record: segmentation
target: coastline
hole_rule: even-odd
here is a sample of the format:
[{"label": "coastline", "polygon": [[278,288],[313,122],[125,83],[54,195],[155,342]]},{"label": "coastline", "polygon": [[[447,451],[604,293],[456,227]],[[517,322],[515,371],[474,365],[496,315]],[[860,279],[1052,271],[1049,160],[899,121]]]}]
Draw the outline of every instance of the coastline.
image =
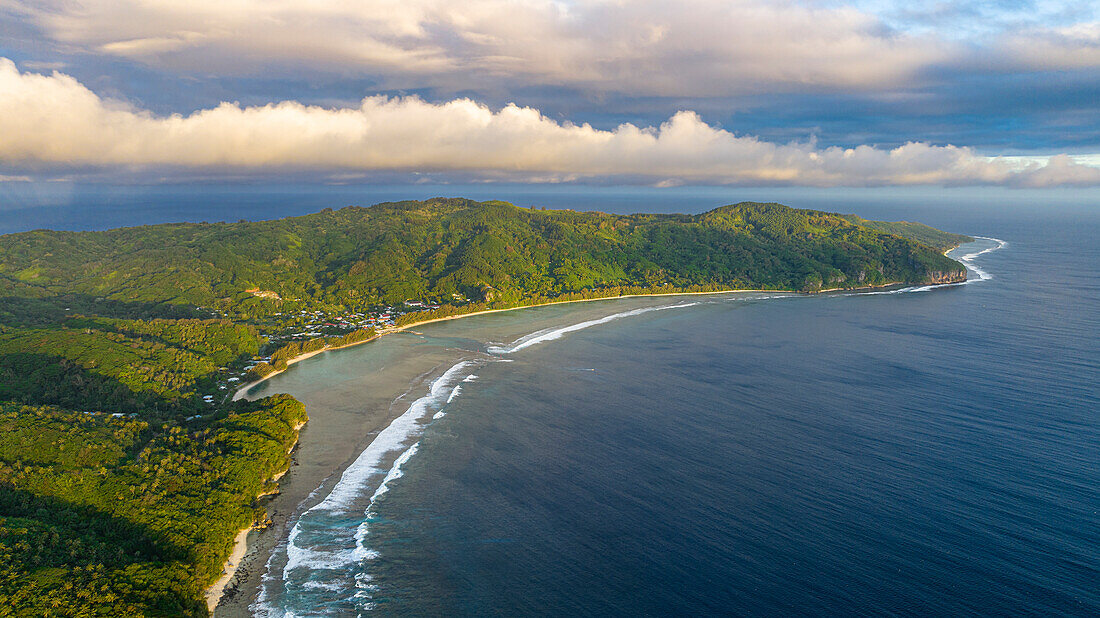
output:
[{"label": "coastline", "polygon": [[809,292],[792,290],[750,289],[739,288],[699,292],[662,292],[642,294],[633,294],[582,299],[556,300],[535,304],[478,311],[422,320],[408,324],[377,331],[374,336],[364,340],[339,346],[323,348],[298,355],[287,360],[287,369],[277,370],[261,378],[238,386],[232,394],[230,401],[237,401],[250,389],[277,375],[284,373],[291,365],[328,351],[334,351],[372,342],[382,337],[416,328],[424,325],[482,315],[557,305],[640,298],[679,296],[689,296],[743,293],[773,293],[811,295],[840,291],[855,292],[862,290],[873,290],[909,284],[901,282],[893,282],[880,285],[862,286],[855,288],[830,288]]},{"label": "coastline", "polygon": [[[248,569],[255,557],[270,549],[270,537],[265,544],[258,538],[250,545],[248,538],[255,527],[251,526],[240,531],[235,538],[233,550],[226,562],[222,576],[205,590],[205,596],[208,608],[214,615],[247,616],[247,600],[256,594],[256,582],[234,581],[239,574],[249,578]],[[381,331],[371,338],[340,346],[323,348],[298,355],[287,360],[287,367],[325,352],[338,350],[376,341],[384,336],[409,331],[427,324],[457,320],[463,318],[496,313],[511,312],[522,309],[599,301],[675,296],[724,294],[742,292],[748,293],[787,292],[775,290],[736,289],[705,292],[674,292],[626,295],[587,299],[575,299],[480,311],[423,320]],[[240,386],[232,393],[231,400],[235,401],[245,396],[249,390],[273,377],[285,373],[285,368]],[[232,608],[222,607],[222,600],[228,600],[230,590],[238,592],[245,602],[245,606]],[[391,414],[381,415],[378,425],[382,427],[392,421]],[[411,381],[407,376],[397,381],[407,384]],[[309,495],[304,493],[296,498],[299,502]],[[289,470],[273,478],[279,481]],[[341,470],[331,470],[327,477]],[[297,503],[283,506],[298,507]],[[288,496],[294,496],[296,492],[289,492]],[[299,446],[301,437],[295,446]]]},{"label": "coastline", "polygon": [[[377,331],[374,337],[340,346],[328,347],[298,355],[287,360],[287,368],[296,363],[325,352],[337,350],[372,342],[384,336],[402,332],[428,324],[454,320],[470,317],[554,305],[637,298],[668,296],[724,294],[739,292],[764,292],[793,293],[782,290],[733,289],[703,292],[674,292],[626,295],[556,301],[496,309],[490,309],[423,320]],[[261,378],[241,385],[234,392],[230,401],[235,401],[240,398],[250,389],[274,376],[284,373],[287,369],[281,369]]]},{"label": "coastline", "polygon": [[[234,539],[233,548],[223,567],[223,574],[203,592],[208,611],[212,616],[226,593],[227,587],[248,557],[248,536],[254,530],[258,529],[254,522],[247,527],[240,529]],[[270,482],[277,483],[290,471],[290,462],[288,461],[288,468],[272,476]],[[277,484],[273,490],[258,494],[254,500],[259,500],[266,496],[278,494],[280,490]],[[293,428],[298,435],[306,423],[302,421]],[[291,455],[300,441],[297,438],[286,454]]]},{"label": "coastline", "polygon": [[224,595],[226,587],[235,575],[243,560],[247,551],[247,537],[253,528],[251,526],[241,529],[235,537],[233,549],[227,561],[222,574],[205,592],[205,598],[208,611],[213,613]]},{"label": "coastline", "polygon": [[[689,296],[723,294],[743,292],[748,293],[766,293],[817,294],[842,291],[855,292],[862,290],[874,290],[907,284],[903,282],[893,282],[880,285],[863,286],[852,288],[836,287],[807,292],[796,290],[775,290],[734,288],[721,290],[697,292],[681,291],[634,294],[581,299],[560,300],[552,300],[542,303],[479,311],[423,320],[401,326],[376,331],[373,337],[344,345],[324,348],[298,355],[287,360],[287,368],[296,363],[328,351],[337,350],[374,341],[383,336],[403,331],[427,324],[487,314],[554,305],[623,299],[668,296]],[[238,386],[228,400],[234,402],[250,389],[272,377],[287,371],[283,368],[258,379]],[[964,283],[966,280],[967,265],[959,260],[951,258],[947,254],[967,243],[961,243],[943,251],[943,255],[964,266]],[[957,282],[942,284],[933,283],[921,285],[950,285]],[[974,239],[982,239],[986,237],[975,236]]]},{"label": "coastline", "polygon": [[[384,334],[387,334],[392,331],[387,331],[378,333],[372,337],[359,341],[340,346],[330,347],[326,347],[316,350],[298,355],[287,360],[287,368],[296,363],[307,359],[327,351],[337,350],[374,341]],[[273,372],[259,379],[238,386],[234,391],[228,401],[235,401],[241,398],[248,390],[274,376],[283,373],[287,369],[281,369]]]},{"label": "coastline", "polygon": [[[259,589],[260,581],[258,569],[251,568],[257,556],[266,557],[285,534],[287,523],[309,496],[342,470],[346,463],[335,469],[329,469],[321,477],[321,484],[300,478],[293,489],[289,486],[280,488],[284,493],[278,506],[283,511],[270,513],[277,523],[262,532],[278,533],[258,535],[253,545],[248,543],[250,528],[238,534],[230,560],[225,573],[207,592],[208,606],[219,616],[250,616],[248,606]],[[510,312],[522,309],[592,302],[682,296],[690,296],[747,293],[771,293],[809,295],[841,291],[854,292],[909,285],[900,281],[876,286],[862,286],[858,288],[835,288],[819,290],[811,293],[791,290],[733,289],[699,292],[661,292],[556,301],[496,309],[490,309],[422,320],[380,331],[371,338],[340,346],[324,348],[299,355],[287,360],[288,366],[328,351],[333,351],[375,341],[387,335],[409,331],[433,323],[451,321],[474,316]],[[232,394],[232,401],[245,397],[250,390],[274,376],[284,373],[285,369],[240,386]],[[387,408],[382,408],[371,422],[377,428],[369,432],[368,438],[393,420],[395,413]],[[354,455],[363,447],[362,440],[353,440],[344,448]],[[416,372],[411,379],[405,372],[404,377],[395,381],[406,386],[416,382]],[[220,586],[212,600],[214,586]],[[232,595],[225,594],[230,583]],[[311,461],[301,461],[302,465],[311,465]],[[288,482],[295,481],[292,475]]]}]

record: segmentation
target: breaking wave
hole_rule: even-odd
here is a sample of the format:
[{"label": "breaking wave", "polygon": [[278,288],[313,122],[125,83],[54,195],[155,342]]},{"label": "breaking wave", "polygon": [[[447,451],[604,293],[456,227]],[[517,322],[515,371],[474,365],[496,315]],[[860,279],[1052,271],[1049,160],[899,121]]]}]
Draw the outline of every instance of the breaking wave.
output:
[{"label": "breaking wave", "polygon": [[960,262],[970,271],[976,274],[979,278],[975,279],[969,278],[965,281],[953,283],[911,286],[896,289],[886,290],[853,292],[844,295],[849,296],[884,295],[924,292],[941,288],[966,285],[978,281],[984,281],[992,278],[992,275],[975,263],[975,259],[980,256],[1003,248],[1009,245],[1006,241],[990,237],[974,236],[973,238],[997,243],[992,246],[954,258]]},{"label": "breaking wave", "polygon": [[566,334],[623,318],[655,311],[689,307],[699,304],[698,302],[687,302],[678,304],[641,308],[627,311],[562,327],[553,328],[535,332],[518,339],[508,346],[493,345],[488,347],[488,352],[497,355],[510,354],[534,345],[548,341],[559,339]]},{"label": "breaking wave", "polygon": [[[431,383],[427,394],[417,399],[382,431],[341,475],[340,479],[325,498],[298,517],[285,542],[286,563],[281,573],[281,583],[286,592],[277,604],[268,600],[268,587],[278,585],[278,577],[272,573],[275,554],[270,558],[259,599],[250,607],[256,615],[277,618],[287,618],[302,614],[287,605],[301,605],[308,614],[326,613],[325,606],[340,610],[335,613],[347,612],[351,602],[361,610],[372,608],[371,594],[375,589],[369,574],[355,568],[365,561],[375,559],[379,554],[368,546],[371,525],[377,516],[375,509],[377,501],[388,492],[391,483],[404,475],[403,467],[416,454],[420,444],[418,438],[427,423],[446,416],[446,407],[462,394],[462,385],[478,380],[477,374],[459,375],[478,362],[465,360],[455,364]],[[505,345],[489,345],[486,350],[500,362],[511,362],[503,357],[538,344],[559,339],[567,334],[620,319],[656,311],[690,307],[707,301],[697,301],[634,309],[599,318],[534,332]],[[979,256],[1006,247],[1008,242],[990,237],[974,237],[996,244],[957,258],[982,281],[993,277],[974,262]],[[844,295],[878,295],[920,292],[973,281],[955,284],[911,286],[892,290],[854,292]],[[756,300],[798,297],[792,293],[750,297]],[[388,469],[383,468],[383,462],[400,450]],[[364,509],[361,501],[373,485],[374,489]],[[347,598],[350,590],[356,590],[352,598]],[[370,481],[380,477],[376,485]]]},{"label": "breaking wave", "polygon": [[[284,547],[286,562],[281,573],[284,590],[294,595],[284,595],[281,608],[268,599],[265,588],[275,583],[271,577],[272,561],[268,562],[268,573],[259,599],[251,608],[256,615],[283,618],[299,615],[297,610],[285,606],[291,598],[301,599],[311,614],[318,612],[328,603],[347,599],[332,598],[331,592],[355,588],[350,582],[356,565],[377,555],[365,544],[373,505],[388,491],[390,483],[403,475],[402,467],[415,455],[419,443],[406,444],[421,433],[429,414],[453,400],[460,374],[475,362],[463,360],[455,364],[431,383],[428,393],[412,402],[407,410],[381,431],[342,474],[338,482],[323,500],[300,515],[291,530]],[[375,487],[365,511],[355,505],[372,486],[371,479],[386,473]],[[382,466],[384,460],[398,450],[402,450],[387,471]]]}]

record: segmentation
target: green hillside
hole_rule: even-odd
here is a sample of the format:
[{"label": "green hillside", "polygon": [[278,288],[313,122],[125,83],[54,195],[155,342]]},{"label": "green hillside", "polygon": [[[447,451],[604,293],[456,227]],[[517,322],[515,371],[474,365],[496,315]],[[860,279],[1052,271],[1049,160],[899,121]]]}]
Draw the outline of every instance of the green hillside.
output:
[{"label": "green hillside", "polygon": [[501,202],[439,199],[355,207],[266,222],[168,224],[94,232],[36,231],[0,236],[0,606],[19,616],[205,615],[201,592],[219,573],[237,530],[265,518],[256,499],[286,467],[305,413],[300,403],[282,395],[251,403],[226,403],[239,381],[280,369],[296,354],[370,339],[380,326],[491,308],[632,293],[764,289],[807,291],[890,284],[949,282],[966,278],[963,266],[941,254],[944,248],[970,239],[915,224],[884,223],[773,204],[741,203],[697,215],[620,215],[525,209]]},{"label": "green hillside", "polygon": [[152,425],[140,420],[44,407],[0,403],[0,605],[7,616],[206,616],[203,589],[219,575],[237,531],[263,517],[252,504],[259,493],[273,489],[272,476],[288,469],[288,451],[297,440],[297,429],[305,420],[304,406],[289,396],[279,395],[254,403],[237,404],[203,425]]},{"label": "green hillside", "polygon": [[475,300],[493,299],[512,302],[530,294],[548,296],[625,285],[692,287],[703,286],[813,290],[823,285],[849,286],[928,282],[944,274],[964,272],[961,266],[924,245],[906,239],[919,236],[923,242],[962,242],[962,237],[926,234],[929,229],[903,226],[877,231],[824,212],[796,210],[776,204],[741,203],[697,215],[618,215],[521,209],[503,202],[478,203],[460,199],[440,199],[423,202],[399,202],[257,223],[173,224],[93,232],[36,231],[0,237],[0,295],[37,299],[71,293],[129,305],[154,303],[217,308],[244,318],[318,304],[356,308],[411,299],[449,300],[456,293]]},{"label": "green hillside", "polygon": [[898,222],[871,221],[853,214],[849,214],[840,216],[852,224],[907,238],[938,249],[945,251],[967,242],[973,242],[973,238],[965,235],[949,233],[937,229],[924,224],[904,221]]}]

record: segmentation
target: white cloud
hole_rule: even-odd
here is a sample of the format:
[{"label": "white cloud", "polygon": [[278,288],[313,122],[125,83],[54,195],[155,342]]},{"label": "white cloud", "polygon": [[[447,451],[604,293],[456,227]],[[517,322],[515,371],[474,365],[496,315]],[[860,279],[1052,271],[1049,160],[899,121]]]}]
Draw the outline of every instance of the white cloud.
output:
[{"label": "white cloud", "polygon": [[1100,184],[1100,170],[1057,156],[1044,165],[979,157],[968,148],[912,142],[888,151],[869,146],[819,148],[813,143],[776,144],[709,126],[691,111],[680,111],[657,128],[623,124],[610,131],[554,121],[532,108],[510,105],[496,111],[465,98],[435,105],[416,98],[367,97],[355,108],[325,108],[289,101],[251,108],[227,103],[187,115],[160,116],[100,97],[68,75],[21,73],[12,61],[0,58],[0,167],[23,173],[54,173],[88,168],[131,172],[179,169],[205,174],[239,175],[302,172],[338,178],[357,173],[443,173],[484,180],[568,181],[612,179],[669,186],[688,183],[709,184],[848,186],[925,184],[1021,184],[1025,185]]},{"label": "white cloud", "polygon": [[1022,187],[1037,188],[1062,185],[1083,186],[1100,186],[1100,168],[1083,163],[1068,155],[1063,154],[1049,157],[1044,164],[1031,167],[1027,172],[1019,175],[1015,180],[1015,184]]},{"label": "white cloud", "polygon": [[1003,48],[1020,63],[1032,68],[1041,69],[1051,68],[1068,69],[1082,69],[1100,67],[1100,21],[1056,28],[1032,28],[1005,36],[1002,41]]},{"label": "white cloud", "polygon": [[477,0],[191,0],[185,3],[160,0],[0,0],[0,5],[40,29],[45,37],[80,52],[127,58],[161,68],[201,75],[309,74],[313,71],[378,78],[382,89],[435,87],[447,91],[510,87],[517,85],[566,86],[587,92],[686,97],[726,97],[763,92],[897,89],[919,85],[946,66],[974,70],[1055,70],[1100,67],[1100,24],[1082,12],[1081,23],[1042,27],[1033,9],[991,10],[995,17],[951,13],[950,20],[965,32],[973,29],[956,23],[975,18],[993,29],[978,28],[967,37],[948,36],[949,24],[939,24],[943,32],[876,16],[919,11],[905,2],[855,2],[856,6],[810,0]]},{"label": "white cloud", "polygon": [[667,0],[577,0],[569,3],[555,0],[313,0],[192,0],[186,3],[157,0],[113,0],[109,2],[14,2],[17,10],[53,40],[92,53],[120,56],[160,67],[204,74],[230,74],[317,69],[381,77],[386,88],[470,89],[519,79],[526,84],[574,87],[588,91],[673,96],[727,96],[767,90],[866,88],[903,84],[930,65],[951,59],[957,46],[930,38],[891,31],[876,16],[850,8],[804,5],[788,0],[687,0],[670,4]]}]

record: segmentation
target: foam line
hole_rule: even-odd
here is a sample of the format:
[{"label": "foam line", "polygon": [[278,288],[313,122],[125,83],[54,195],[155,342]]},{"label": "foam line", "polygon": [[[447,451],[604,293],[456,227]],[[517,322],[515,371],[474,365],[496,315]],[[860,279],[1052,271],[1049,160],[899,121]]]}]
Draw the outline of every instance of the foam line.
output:
[{"label": "foam line", "polygon": [[976,258],[981,255],[1004,248],[1008,243],[1002,240],[990,237],[975,236],[974,238],[991,241],[998,244],[976,252],[965,254],[957,259],[979,276],[979,281],[991,279],[993,276],[973,262]]},{"label": "foam line", "polygon": [[451,403],[461,392],[461,384],[456,385],[449,396],[446,401],[447,404]]},{"label": "foam line", "polygon": [[370,499],[370,503],[365,512],[367,518],[357,526],[355,536],[356,547],[353,553],[353,557],[356,562],[377,557],[377,552],[367,547],[366,542],[369,532],[369,523],[373,516],[373,508],[377,500],[389,490],[389,483],[404,476],[403,467],[416,453],[420,442],[416,442],[407,449],[395,460],[387,474]]},{"label": "foam line", "polygon": [[976,257],[1006,247],[1008,243],[1002,240],[989,237],[973,236],[977,239],[992,241],[998,244],[979,251],[966,254],[956,259],[962,263],[968,269],[978,275],[978,279],[969,279],[965,281],[953,283],[912,286],[890,290],[855,292],[844,294],[846,296],[887,295],[924,292],[936,289],[966,285],[975,281],[989,280],[993,276],[973,262]]},{"label": "foam line", "polygon": [[441,376],[432,382],[428,394],[414,401],[405,412],[378,434],[375,438],[351,465],[343,473],[340,480],[326,498],[307,512],[315,510],[325,510],[334,511],[346,508],[351,501],[360,494],[365,480],[370,476],[381,471],[378,467],[385,455],[399,449],[419,428],[418,420],[425,416],[431,404],[439,402],[447,388],[464,368],[470,365],[470,361],[462,361],[451,367]]},{"label": "foam line", "polygon": [[492,354],[510,354],[534,345],[548,341],[559,339],[566,334],[619,319],[654,311],[687,307],[699,304],[698,302],[680,303],[681,304],[641,308],[628,311],[563,327],[535,332],[519,339],[508,346],[489,346],[487,351]]},{"label": "foam line", "polygon": [[[311,517],[339,514],[348,510],[354,500],[363,494],[369,478],[382,472],[381,465],[386,455],[399,449],[422,429],[421,421],[430,411],[431,407],[440,405],[462,371],[473,363],[469,361],[460,361],[431,383],[428,393],[411,403],[407,410],[382,430],[343,473],[339,481],[321,502],[302,513],[290,531],[285,548],[287,561],[283,569],[284,585],[290,581],[291,572],[296,569],[331,570],[342,569],[371,555],[357,537],[355,548],[316,550],[302,539],[302,534],[310,524]],[[402,475],[401,466],[416,453],[417,442],[400,454],[372,495],[371,504],[388,490],[388,483]],[[281,615],[275,608],[263,607],[257,610],[267,609],[269,615]]]}]

